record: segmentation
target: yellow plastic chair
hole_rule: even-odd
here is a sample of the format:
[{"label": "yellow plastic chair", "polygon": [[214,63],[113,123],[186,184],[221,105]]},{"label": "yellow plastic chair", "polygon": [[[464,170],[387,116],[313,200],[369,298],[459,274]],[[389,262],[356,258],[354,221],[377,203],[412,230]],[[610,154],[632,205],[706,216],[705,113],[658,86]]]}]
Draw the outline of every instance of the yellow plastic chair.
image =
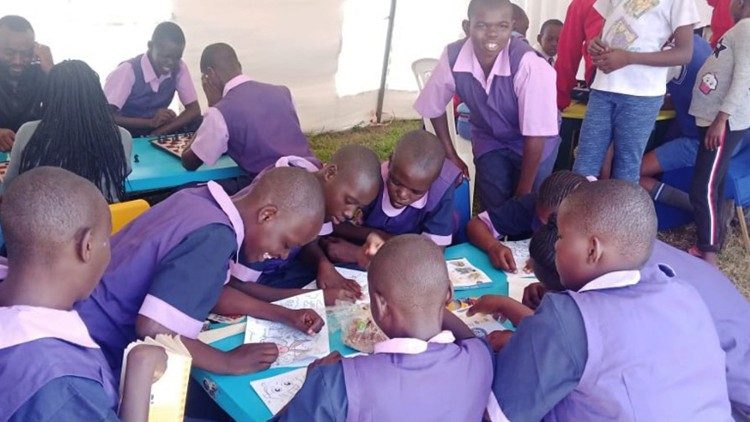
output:
[{"label": "yellow plastic chair", "polygon": [[116,233],[131,221],[150,208],[149,204],[145,200],[139,199],[109,205],[112,219],[112,234]]}]

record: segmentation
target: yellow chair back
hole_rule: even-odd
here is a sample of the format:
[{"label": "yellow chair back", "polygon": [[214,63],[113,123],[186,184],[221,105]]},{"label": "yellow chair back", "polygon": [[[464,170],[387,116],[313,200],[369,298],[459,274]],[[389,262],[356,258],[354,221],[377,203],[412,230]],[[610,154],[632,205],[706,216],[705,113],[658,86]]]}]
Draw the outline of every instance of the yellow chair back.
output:
[{"label": "yellow chair back", "polygon": [[112,218],[112,234],[116,233],[131,221],[147,210],[150,206],[145,200],[139,199],[130,201],[112,204],[109,206]]}]

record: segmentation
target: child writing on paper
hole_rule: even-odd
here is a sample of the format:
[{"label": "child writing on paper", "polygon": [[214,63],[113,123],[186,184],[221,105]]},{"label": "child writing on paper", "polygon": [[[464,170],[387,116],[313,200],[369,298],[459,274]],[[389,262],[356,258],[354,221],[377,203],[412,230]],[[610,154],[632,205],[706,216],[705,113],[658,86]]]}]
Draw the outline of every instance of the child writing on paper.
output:
[{"label": "child writing on paper", "polygon": [[[121,63],[107,78],[104,87],[105,94],[114,114],[116,123],[128,129],[133,136],[159,135],[193,131],[200,121],[200,108],[195,88],[188,67],[182,59],[186,41],[182,28],[171,22],[163,22],[157,25],[148,44],[147,52]],[[186,110],[178,115],[168,108],[174,96],[176,92]]]},{"label": "child writing on paper", "polygon": [[[117,420],[118,389],[111,371],[98,345],[93,341],[80,317],[73,309],[74,302],[85,299],[97,284],[109,261],[110,214],[106,202],[93,184],[65,170],[51,167],[40,167],[22,174],[4,195],[0,220],[6,241],[10,266],[8,276],[0,286],[0,383],[9,388],[0,397],[0,420],[20,421],[37,420]],[[165,371],[166,354],[160,347],[146,346],[135,348],[129,358],[119,416],[126,421],[142,421],[148,416],[150,387],[153,379]]]},{"label": "child writing on paper", "polygon": [[[283,157],[276,162],[275,167],[299,167],[311,172],[320,180],[324,190],[326,214],[325,222],[320,231],[318,236],[328,236],[338,224],[353,220],[360,211],[375,200],[381,186],[380,163],[375,153],[370,149],[356,145],[346,145],[336,151],[329,162],[319,167],[303,158],[293,156]],[[333,289],[346,295],[343,299],[356,300],[361,293],[359,285],[352,281],[344,279],[336,270],[319,245],[319,239],[301,248],[293,249],[287,258],[256,263],[248,263],[241,259],[232,268],[232,276],[240,283],[233,281],[232,286],[250,291],[259,289],[258,284],[265,286],[291,288],[300,288],[316,278],[318,287],[325,289],[326,294],[330,296],[331,288],[344,288]]]},{"label": "child writing on paper", "polygon": [[372,314],[375,322],[390,339],[377,344],[373,355],[342,359],[337,353],[311,364],[304,386],[274,420],[333,420],[337,421],[380,420],[480,420],[487,405],[492,372],[491,354],[484,341],[474,338],[468,327],[446,310],[445,304],[453,297],[442,251],[434,243],[419,235],[401,235],[387,241],[373,258],[368,275]]},{"label": "child writing on paper", "polygon": [[547,417],[559,420],[627,419],[658,420],[728,420],[730,416],[724,355],[709,311],[695,290],[680,280],[668,266],[648,263],[656,236],[656,217],[653,204],[647,193],[637,185],[616,179],[583,184],[562,201],[558,214],[558,240],[556,244],[556,266],[565,292],[546,295],[534,314],[523,319],[516,332],[497,356],[493,389],[503,411],[513,421],[537,421]]},{"label": "child writing on paper", "polygon": [[693,206],[698,236],[697,246],[691,249],[691,253],[704,259],[713,265],[717,265],[717,255],[722,245],[726,230],[722,217],[725,179],[734,151],[750,128],[750,39],[750,0],[733,0],[731,10],[737,24],[725,34],[699,71],[693,91],[690,114],[696,117],[696,122],[699,127],[701,143],[696,158],[690,200]]},{"label": "child writing on paper", "polygon": [[[601,36],[589,42],[588,49],[598,70],[592,85],[587,110],[581,130],[579,147],[573,170],[586,176],[599,176],[608,146],[612,143],[614,148],[614,157],[612,174],[614,178],[634,182],[638,181],[642,157],[663,100],[669,67],[687,64],[692,56],[693,25],[700,20],[694,0],[628,0],[597,0],[593,6],[605,20]],[[667,49],[662,48],[674,35],[674,47]]]},{"label": "child writing on paper", "polygon": [[[269,169],[245,194],[231,197],[216,183],[179,191],[141,215],[112,237],[112,260],[99,285],[88,299],[77,304],[77,308],[95,340],[99,343],[115,373],[120,370],[122,353],[126,346],[137,338],[176,333],[190,352],[195,366],[215,373],[242,374],[267,368],[277,359],[278,349],[274,343],[246,344],[225,353],[196,339],[210,310],[228,301],[253,299],[225,285],[229,278],[230,264],[235,261],[241,247],[245,259],[253,261],[286,257],[291,248],[308,243],[317,236],[323,221],[324,211],[322,187],[312,174],[296,168]],[[251,316],[285,323],[310,335],[322,329],[323,320],[312,309],[292,310],[269,304]]]},{"label": "child writing on paper", "polygon": [[451,244],[453,234],[456,230],[453,205],[453,197],[460,170],[449,160],[445,159],[445,152],[438,139],[433,135],[423,130],[416,130],[407,133],[397,142],[390,160],[382,164],[382,174],[383,184],[376,199],[365,211],[362,226],[357,226],[347,223],[338,225],[334,230],[334,238],[327,241],[326,250],[330,258],[335,262],[354,263],[360,246],[370,233],[378,233],[384,240],[395,235],[411,233],[421,234],[431,239],[439,246],[447,246]]}]

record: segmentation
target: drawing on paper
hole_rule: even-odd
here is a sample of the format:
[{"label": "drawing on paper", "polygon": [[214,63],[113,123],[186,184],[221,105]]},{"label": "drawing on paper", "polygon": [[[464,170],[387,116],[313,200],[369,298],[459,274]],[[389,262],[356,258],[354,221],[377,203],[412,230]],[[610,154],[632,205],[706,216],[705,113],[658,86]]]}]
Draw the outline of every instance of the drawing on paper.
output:
[{"label": "drawing on paper", "polygon": [[307,368],[301,368],[296,370],[291,371],[272,377],[260,380],[250,381],[251,386],[271,412],[272,414],[276,414],[285,406],[286,406],[301,388],[305,380]]},{"label": "drawing on paper", "polygon": [[449,260],[446,263],[448,269],[449,277],[454,288],[455,289],[478,287],[485,284],[491,283],[492,280],[483,272],[472,264],[465,258]]}]

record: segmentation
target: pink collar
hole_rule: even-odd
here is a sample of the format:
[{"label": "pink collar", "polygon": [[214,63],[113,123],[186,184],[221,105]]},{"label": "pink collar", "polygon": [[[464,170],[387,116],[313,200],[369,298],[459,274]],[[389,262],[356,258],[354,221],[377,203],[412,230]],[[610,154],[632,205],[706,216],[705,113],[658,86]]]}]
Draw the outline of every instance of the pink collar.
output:
[{"label": "pink collar", "polygon": [[295,156],[285,156],[278,159],[275,164],[275,168],[284,167],[290,167],[292,166],[304,169],[311,173],[316,172],[320,169],[312,163],[306,159],[301,157]]},{"label": "pink collar", "polygon": [[222,210],[228,217],[232,225],[235,232],[237,244],[237,250],[239,254],[244,238],[244,225],[239,213],[239,212],[229,196],[220,185],[213,181],[209,181],[206,185],[210,193]]},{"label": "pink collar", "polygon": [[334,232],[333,231],[333,223],[331,222],[325,222],[322,226],[320,232],[319,231],[319,236],[325,236],[329,235]]},{"label": "pink collar", "polygon": [[[172,75],[171,73],[166,75],[157,76],[155,71],[148,57],[148,52],[142,55],[140,62],[142,72],[144,79],[144,83],[150,84],[155,81],[157,81],[160,83],[165,80],[170,78]],[[178,66],[182,65],[178,62]]]},{"label": "pink collar", "polygon": [[625,271],[617,271],[605,274],[591,281],[581,288],[578,292],[581,293],[586,291],[625,287],[637,284],[640,281],[641,277],[640,271],[634,270],[629,270]]},{"label": "pink collar", "polygon": [[381,173],[384,185],[383,188],[383,194],[381,202],[381,210],[389,217],[395,217],[401,214],[408,206],[416,209],[423,209],[427,203],[429,192],[428,192],[418,200],[406,207],[400,208],[394,207],[391,203],[387,187],[388,169],[389,161],[385,161],[381,166]]},{"label": "pink collar", "polygon": [[252,80],[248,76],[240,74],[229,81],[225,84],[223,91],[222,96],[226,96],[229,91],[241,84]]},{"label": "pink collar", "polygon": [[427,341],[413,338],[397,338],[391,339],[375,344],[374,349],[374,354],[385,353],[416,354],[425,352],[428,347],[428,343],[432,343],[447,344],[455,342],[455,338],[452,332],[446,330],[441,332]]},{"label": "pink collar", "polygon": [[0,331],[0,349],[11,347],[44,338],[56,338],[70,343],[89,348],[100,348],[92,339],[84,323],[76,311],[64,311],[47,308],[19,305],[8,307],[0,307],[0,320],[6,329]]},{"label": "pink collar", "polygon": [[484,73],[474,53],[472,44],[470,39],[467,39],[460,50],[453,68],[453,72],[466,72],[471,73],[476,80],[480,83],[488,94],[495,76],[511,76],[509,53],[509,48],[510,40],[498,55],[487,78],[485,78]]}]

